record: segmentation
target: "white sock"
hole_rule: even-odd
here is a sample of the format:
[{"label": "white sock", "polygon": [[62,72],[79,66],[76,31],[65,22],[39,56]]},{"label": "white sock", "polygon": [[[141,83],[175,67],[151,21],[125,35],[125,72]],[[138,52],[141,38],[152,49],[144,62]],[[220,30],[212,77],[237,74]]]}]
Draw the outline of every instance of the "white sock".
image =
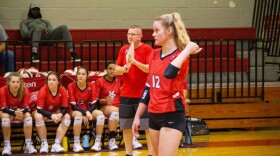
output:
[{"label": "white sock", "polygon": [[97,135],[95,141],[96,142],[101,142],[101,138],[102,136],[101,135]]},{"label": "white sock", "polygon": [[25,139],[25,141],[26,145],[32,144],[30,143],[32,142],[31,139]]},{"label": "white sock", "polygon": [[56,138],[55,141],[56,144],[61,144],[61,139]]},{"label": "white sock", "polygon": [[74,143],[80,143],[80,136],[74,136]]}]

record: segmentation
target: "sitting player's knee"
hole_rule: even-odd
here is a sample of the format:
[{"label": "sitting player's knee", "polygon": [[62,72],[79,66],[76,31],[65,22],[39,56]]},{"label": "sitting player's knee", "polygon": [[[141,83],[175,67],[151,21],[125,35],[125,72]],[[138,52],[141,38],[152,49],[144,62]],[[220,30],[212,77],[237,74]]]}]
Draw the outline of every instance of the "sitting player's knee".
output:
[{"label": "sitting player's knee", "polygon": [[69,127],[71,123],[71,122],[70,118],[64,118],[61,123],[63,125],[67,127]]},{"label": "sitting player's knee", "polygon": [[2,127],[11,127],[11,123],[10,118],[2,118]]},{"label": "sitting player's knee", "polygon": [[119,121],[119,112],[112,112],[110,116],[109,115],[109,120],[112,120]]},{"label": "sitting player's knee", "polygon": [[99,125],[104,125],[105,121],[105,116],[103,115],[99,115],[95,118],[97,118],[96,124]]},{"label": "sitting player's knee", "polygon": [[74,121],[74,123],[72,124],[77,125],[82,125],[83,117],[81,116],[75,116]]},{"label": "sitting player's knee", "polygon": [[36,127],[41,127],[45,126],[45,122],[42,120],[38,121],[36,121],[35,124]]},{"label": "sitting player's knee", "polygon": [[30,117],[26,117],[24,120],[24,127],[28,126],[32,126],[32,117],[28,116]]}]

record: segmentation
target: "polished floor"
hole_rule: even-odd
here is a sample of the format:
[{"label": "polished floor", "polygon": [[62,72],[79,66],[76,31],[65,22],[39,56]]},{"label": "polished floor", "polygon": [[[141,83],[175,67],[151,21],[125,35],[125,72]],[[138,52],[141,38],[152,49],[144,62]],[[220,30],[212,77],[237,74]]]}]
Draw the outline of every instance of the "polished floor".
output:
[{"label": "polished floor", "polygon": [[[271,128],[269,129],[258,129],[247,131],[249,130],[227,130],[211,131],[209,135],[195,136],[192,137],[193,145],[184,145],[184,147],[180,147],[177,154],[179,156],[280,156],[280,128]],[[124,148],[122,146],[120,150],[111,152],[107,150],[102,150],[102,152],[88,152],[76,154],[72,152],[67,152],[67,154],[61,154],[59,155],[72,156],[119,156],[117,155],[125,156]],[[144,146],[143,150],[135,150],[133,155],[138,156],[147,156],[147,151]],[[24,155],[15,151],[13,155],[17,154]],[[144,144],[145,144],[145,141],[139,141]],[[56,154],[50,154],[48,155],[58,155]]]}]

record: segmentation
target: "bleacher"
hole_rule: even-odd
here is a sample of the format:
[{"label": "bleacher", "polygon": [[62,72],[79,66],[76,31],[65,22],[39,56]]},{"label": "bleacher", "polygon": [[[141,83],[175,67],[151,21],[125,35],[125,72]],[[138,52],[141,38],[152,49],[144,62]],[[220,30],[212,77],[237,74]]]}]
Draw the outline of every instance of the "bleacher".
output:
[{"label": "bleacher", "polygon": [[[243,28],[189,28],[188,32],[192,40],[196,41],[203,48],[202,52],[195,56],[191,56],[190,73],[187,79],[189,86],[189,97],[192,102],[190,106],[192,116],[195,117],[205,119],[210,128],[227,128],[256,127],[256,120],[260,127],[280,126],[280,107],[278,102],[271,103],[270,97],[274,101],[279,100],[275,94],[280,91],[277,73],[277,68],[265,65],[265,53],[262,48],[258,46],[259,41],[256,38],[256,29],[251,27],[245,27]],[[19,30],[6,30],[10,41],[22,41],[22,45],[9,45],[9,48],[16,50],[16,66],[17,70],[23,67],[35,66],[41,71],[55,70],[61,73],[67,69],[72,69],[76,66],[81,65],[85,66],[94,71],[103,71],[106,62],[112,60],[116,60],[120,47],[127,43],[126,33],[128,29],[74,29],[70,30],[75,46],[75,50],[82,57],[82,62],[74,62],[70,61],[70,54],[63,41],[54,42],[49,46],[44,45],[39,48],[41,61],[37,64],[32,63],[30,55],[31,51],[29,44],[20,38]],[[153,45],[152,29],[143,29],[143,41]],[[268,81],[272,84],[267,83]]]}]

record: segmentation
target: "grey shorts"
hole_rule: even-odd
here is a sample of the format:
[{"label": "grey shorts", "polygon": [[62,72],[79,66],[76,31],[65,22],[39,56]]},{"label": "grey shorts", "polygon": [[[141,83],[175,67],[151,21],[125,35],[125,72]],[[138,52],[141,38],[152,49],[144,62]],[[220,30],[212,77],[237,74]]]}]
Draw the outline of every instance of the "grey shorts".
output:
[{"label": "grey shorts", "polygon": [[[131,129],[134,118],[135,115],[140,101],[140,98],[131,98],[121,97],[120,100],[119,112],[120,122],[120,129],[122,130]],[[145,111],[141,117],[140,120],[140,130],[145,130],[149,128],[149,115],[146,109]]]}]

